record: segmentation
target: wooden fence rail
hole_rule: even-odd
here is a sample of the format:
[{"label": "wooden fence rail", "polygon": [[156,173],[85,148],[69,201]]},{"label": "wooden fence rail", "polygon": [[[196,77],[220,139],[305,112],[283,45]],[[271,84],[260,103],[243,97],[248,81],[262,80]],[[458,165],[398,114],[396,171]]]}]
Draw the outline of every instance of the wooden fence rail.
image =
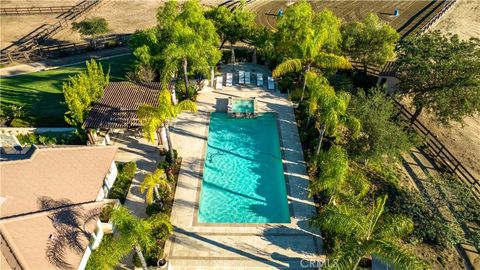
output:
[{"label": "wooden fence rail", "polygon": [[[87,41],[83,42],[79,42],[34,48],[29,51],[22,51],[5,54],[0,54],[0,63],[8,63],[21,60],[39,60],[44,58],[53,57],[65,56],[73,54],[82,53],[87,52],[93,50],[91,43]],[[96,48],[94,49],[99,49],[124,45],[126,44],[131,34],[119,34],[117,35],[113,35],[98,39],[96,43]]]},{"label": "wooden fence rail", "polygon": [[53,14],[64,13],[69,11],[75,6],[53,6],[51,7],[18,7],[4,8],[0,8],[0,15],[5,16],[13,16],[28,15],[49,14]]},{"label": "wooden fence rail", "polygon": [[6,50],[2,50],[0,58],[1,58],[0,63],[5,64],[10,63],[16,61],[22,61],[34,59],[39,56],[34,54],[39,51],[34,48],[37,48],[41,42],[51,37],[65,28],[69,26],[70,22],[73,21],[92,9],[99,4],[103,0],[85,0],[77,5],[71,9],[68,14],[59,20],[55,23],[44,29],[28,39],[16,47],[12,49]]},{"label": "wooden fence rail", "polygon": [[439,19],[455,4],[457,0],[446,0],[446,4],[445,5],[440,12],[435,15],[431,20],[420,29],[420,33],[422,33],[426,31]]},{"label": "wooden fence rail", "polygon": [[[424,125],[420,121],[416,120],[412,124],[413,128],[426,139],[424,146],[424,148],[433,160],[445,170],[456,175],[466,184],[471,188],[473,194],[480,200],[480,181],[474,177],[466,167],[451,153],[443,143],[439,141],[437,137]],[[406,107],[396,100],[394,99],[395,104],[405,118],[410,121],[413,115]]]}]

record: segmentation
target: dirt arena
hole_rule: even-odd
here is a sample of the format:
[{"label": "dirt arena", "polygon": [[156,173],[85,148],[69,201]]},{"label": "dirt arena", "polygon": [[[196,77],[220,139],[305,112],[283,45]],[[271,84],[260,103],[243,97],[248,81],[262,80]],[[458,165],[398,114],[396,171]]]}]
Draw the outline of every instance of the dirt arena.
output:
[{"label": "dirt arena", "polygon": [[[325,8],[332,10],[334,14],[346,21],[360,20],[366,17],[370,13],[375,13],[383,20],[387,22],[398,31],[402,34],[409,34],[422,26],[442,8],[443,2],[432,1],[428,0],[412,1],[372,1],[365,0],[361,1],[311,1],[315,11],[323,10]],[[256,23],[274,28],[276,24],[276,15],[279,9],[284,11],[291,2],[289,1],[258,1],[251,4],[251,8],[257,15]],[[392,15],[396,7],[399,11],[399,16]]]}]

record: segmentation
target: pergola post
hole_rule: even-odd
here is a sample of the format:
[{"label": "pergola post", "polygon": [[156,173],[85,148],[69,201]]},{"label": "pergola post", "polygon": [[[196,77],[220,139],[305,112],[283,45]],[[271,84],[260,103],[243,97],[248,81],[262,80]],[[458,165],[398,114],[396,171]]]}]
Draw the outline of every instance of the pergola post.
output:
[{"label": "pergola post", "polygon": [[96,134],[95,134],[93,129],[88,129],[87,135],[88,139],[88,141],[91,143],[89,144],[95,145],[96,143]]}]

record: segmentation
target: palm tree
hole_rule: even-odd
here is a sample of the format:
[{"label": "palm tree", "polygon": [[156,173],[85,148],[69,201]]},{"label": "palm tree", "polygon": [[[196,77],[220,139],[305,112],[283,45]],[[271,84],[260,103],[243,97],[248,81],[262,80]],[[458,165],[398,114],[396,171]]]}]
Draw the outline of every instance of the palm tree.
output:
[{"label": "palm tree", "polygon": [[161,136],[161,129],[165,128],[170,157],[174,159],[173,147],[169,130],[169,122],[177,118],[177,117],[181,112],[186,111],[197,112],[196,103],[190,100],[185,100],[175,105],[172,101],[171,95],[165,87],[160,93],[158,106],[154,106],[145,104],[140,107],[137,112],[138,117],[141,124],[144,135],[149,141],[154,142],[155,134],[157,134],[158,141],[158,145],[162,144],[160,140]]},{"label": "palm tree", "polygon": [[146,190],[146,200],[147,204],[152,204],[154,200],[153,195],[154,193],[157,200],[161,199],[160,193],[158,189],[159,186],[165,190],[170,193],[171,191],[171,187],[169,183],[164,170],[162,169],[157,169],[152,173],[148,174],[145,178],[140,187],[141,192],[144,193]]},{"label": "palm tree", "polygon": [[146,220],[139,219],[131,214],[127,208],[123,206],[116,206],[112,211],[111,215],[111,219],[114,225],[116,230],[118,230],[120,237],[128,240],[131,245],[139,258],[143,269],[147,270],[147,267],[145,259],[143,255],[142,248],[143,247],[147,250],[151,249],[155,244],[155,240],[152,236],[151,228],[151,224]]},{"label": "palm tree", "polygon": [[357,137],[360,133],[361,125],[359,120],[347,113],[348,104],[350,101],[350,94],[343,92],[336,94],[332,87],[328,85],[321,88],[321,93],[318,99],[318,116],[319,120],[316,125],[319,132],[319,138],[316,152],[319,156],[322,145],[323,136],[326,134],[330,136],[335,136],[339,126],[343,126],[347,127],[351,130],[353,137]]},{"label": "palm tree", "polygon": [[316,157],[318,159],[319,173],[318,177],[314,179],[310,182],[310,196],[324,192],[330,197],[328,202],[334,204],[338,201],[356,202],[365,196],[370,189],[370,183],[361,172],[349,173],[348,154],[341,146],[333,145],[328,151]]},{"label": "palm tree", "polygon": [[370,211],[359,210],[359,207],[352,207],[345,205],[327,205],[316,217],[311,220],[311,224],[319,227],[326,232],[337,236],[345,240],[341,248],[331,256],[337,260],[334,266],[335,269],[349,269],[356,270],[362,258],[373,255],[383,260],[397,269],[406,269],[411,270],[424,269],[424,263],[398,245],[398,240],[413,231],[413,223],[411,219],[401,216],[383,215],[387,196],[385,195],[377,199],[373,207]]},{"label": "palm tree", "polygon": [[126,256],[133,248],[140,260],[143,269],[147,269],[146,262],[142,250],[150,253],[158,242],[166,240],[173,231],[173,227],[169,220],[169,216],[163,213],[158,213],[146,219],[140,219],[134,216],[128,209],[123,206],[117,206],[112,210],[111,219],[114,225],[114,236],[109,238],[106,242],[102,241],[101,245],[92,254],[87,264],[86,269],[113,269],[119,263],[120,259]]},{"label": "palm tree", "polygon": [[294,72],[302,72],[303,79],[301,101],[303,101],[307,82],[307,74],[312,68],[323,69],[332,69],[351,68],[351,63],[344,57],[332,53],[337,45],[341,38],[340,29],[340,21],[331,11],[325,10],[319,13],[313,12],[311,5],[305,1],[299,1],[287,9],[284,16],[279,23],[277,35],[279,40],[278,46],[280,51],[285,52],[286,59],[275,68],[272,73],[273,77],[280,77],[286,74]]}]

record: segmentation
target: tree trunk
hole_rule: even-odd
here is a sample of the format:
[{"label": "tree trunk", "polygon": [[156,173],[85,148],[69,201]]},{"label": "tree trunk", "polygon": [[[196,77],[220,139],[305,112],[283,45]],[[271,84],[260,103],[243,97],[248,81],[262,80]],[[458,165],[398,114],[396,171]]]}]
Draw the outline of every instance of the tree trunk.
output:
[{"label": "tree trunk", "polygon": [[308,115],[307,121],[305,126],[305,130],[307,130],[310,124],[311,119],[311,115]]},{"label": "tree trunk", "polygon": [[160,150],[160,146],[163,144],[161,132],[162,127],[160,127],[156,130],[157,138],[157,143],[158,141],[157,145]]},{"label": "tree trunk", "polygon": [[310,69],[310,64],[308,64],[305,71],[304,70],[303,78],[303,82],[302,89],[301,100],[300,99],[301,103],[304,99],[304,95],[306,87],[306,75],[307,73]]},{"label": "tree trunk", "polygon": [[134,249],[137,255],[138,256],[141,263],[142,267],[143,270],[148,270],[145,259],[142,252],[140,247],[137,245],[135,245]]},{"label": "tree trunk", "polygon": [[326,127],[326,125],[325,124],[321,124],[320,132],[319,137],[319,144],[318,144],[316,152],[317,156],[320,154],[321,147],[324,134]]},{"label": "tree trunk", "polygon": [[352,270],[356,270],[362,258],[363,257],[359,257]]},{"label": "tree trunk", "polygon": [[184,77],[185,83],[185,91],[186,89],[187,98],[191,98],[189,96],[189,88],[188,75],[187,71],[188,63],[186,56],[182,61],[182,65]]},{"label": "tree trunk", "polygon": [[165,124],[165,128],[167,140],[169,150],[169,154],[172,159],[173,162],[174,160],[174,156],[173,147],[170,134],[169,129],[169,128],[168,124]]},{"label": "tree trunk", "polygon": [[223,39],[222,41],[219,49],[221,50],[223,47],[226,41],[226,39]]},{"label": "tree trunk", "polygon": [[157,184],[154,188],[154,192],[157,200],[160,201],[161,199],[161,197],[159,191],[158,186]]},{"label": "tree trunk", "polygon": [[423,109],[423,106],[422,106],[418,108],[417,108],[414,113],[411,119],[410,118],[410,123],[413,124],[414,124],[418,117],[421,113]]}]

